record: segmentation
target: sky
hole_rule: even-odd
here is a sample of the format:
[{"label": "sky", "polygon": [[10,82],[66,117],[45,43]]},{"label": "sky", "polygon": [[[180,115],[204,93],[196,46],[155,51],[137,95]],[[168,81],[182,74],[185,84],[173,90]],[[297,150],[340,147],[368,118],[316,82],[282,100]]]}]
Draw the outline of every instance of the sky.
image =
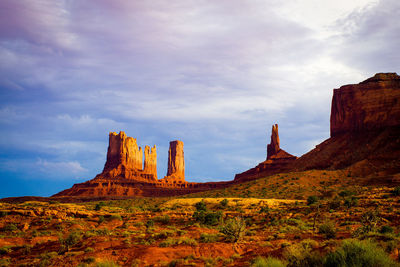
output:
[{"label": "sky", "polygon": [[333,89],[346,84],[358,83],[380,72],[400,72],[400,1],[396,0],[239,0],[179,0],[160,1],[90,0],[1,0],[0,5],[0,157],[0,197],[33,195],[50,196],[77,183],[91,179],[103,170],[110,131],[122,131],[135,138],[141,147],[157,145],[158,178],[166,176],[169,141],[183,140],[187,181],[198,182],[227,180],[265,160],[272,124],[278,123],[282,149],[297,156],[304,154],[329,137],[329,117]]}]

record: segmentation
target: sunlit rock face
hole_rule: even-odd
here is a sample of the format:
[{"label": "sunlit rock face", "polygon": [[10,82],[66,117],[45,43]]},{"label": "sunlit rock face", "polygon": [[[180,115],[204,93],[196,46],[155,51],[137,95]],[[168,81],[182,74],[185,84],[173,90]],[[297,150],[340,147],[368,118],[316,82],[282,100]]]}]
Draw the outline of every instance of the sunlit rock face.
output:
[{"label": "sunlit rock face", "polygon": [[109,144],[107,154],[107,159],[103,171],[100,175],[104,177],[114,178],[123,177],[121,178],[151,181],[157,181],[157,158],[156,149],[155,145],[151,150],[147,145],[145,149],[145,156],[144,169],[143,166],[143,152],[141,147],[138,147],[136,139],[131,137],[127,137],[125,133],[122,130],[120,133],[110,132],[109,137]]},{"label": "sunlit rock face", "polygon": [[127,136],[122,130],[119,134],[112,132],[109,135],[109,144],[107,154],[107,159],[102,173],[98,174],[95,178],[83,183],[76,184],[71,188],[58,193],[54,196],[61,197],[65,196],[88,197],[112,197],[157,196],[169,196],[180,195],[225,187],[231,182],[192,183],[185,181],[185,168],[184,159],[183,142],[178,140],[170,142],[168,161],[168,169],[167,176],[162,179],[157,179],[157,154],[155,145],[151,148],[145,145],[144,154],[144,163],[142,148],[138,147],[136,139]]},{"label": "sunlit rock face", "polygon": [[400,76],[395,73],[379,73],[374,76],[358,84],[346,85],[334,90],[332,101],[330,124],[331,137],[346,133],[354,133],[366,131],[374,131],[389,127],[400,125]]},{"label": "sunlit rock face", "polygon": [[174,180],[179,181],[185,181],[185,173],[184,152],[184,143],[181,141],[177,140],[175,141],[171,141],[170,144],[168,155],[168,164],[167,177]]}]

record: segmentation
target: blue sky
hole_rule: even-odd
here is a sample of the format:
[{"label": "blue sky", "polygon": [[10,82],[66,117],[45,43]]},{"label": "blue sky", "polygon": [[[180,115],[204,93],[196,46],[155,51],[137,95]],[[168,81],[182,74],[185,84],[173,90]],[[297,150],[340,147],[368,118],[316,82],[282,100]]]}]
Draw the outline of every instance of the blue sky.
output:
[{"label": "blue sky", "polygon": [[1,184],[0,197],[28,195],[49,196],[80,182],[93,178],[104,167],[109,132],[122,130],[137,140],[140,146],[157,144],[158,174],[161,179],[166,173],[169,141],[178,139],[185,142],[186,179],[199,182],[233,179],[234,175],[254,166],[265,159],[272,124],[278,123],[282,148],[299,157],[329,136],[329,119],[332,90],[346,84],[359,82],[379,72],[399,72],[400,22],[400,2],[396,0],[348,0],[226,1],[194,1],[50,0],[1,0],[0,5],[0,174]]}]

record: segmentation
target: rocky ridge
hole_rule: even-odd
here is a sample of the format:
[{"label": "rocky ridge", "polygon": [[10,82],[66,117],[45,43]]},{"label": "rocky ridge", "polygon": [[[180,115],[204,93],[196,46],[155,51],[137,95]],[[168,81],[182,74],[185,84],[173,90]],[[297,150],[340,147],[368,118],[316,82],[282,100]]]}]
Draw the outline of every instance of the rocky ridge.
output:
[{"label": "rocky ridge", "polygon": [[277,124],[272,126],[271,140],[267,148],[267,159],[251,169],[236,175],[234,180],[229,182],[199,183],[190,183],[185,181],[183,142],[179,141],[170,142],[167,176],[162,179],[157,179],[157,158],[155,146],[151,149],[146,145],[144,168],[142,168],[142,149],[137,146],[136,139],[126,136],[124,132],[117,133],[110,133],[107,159],[103,172],[90,181],[76,185],[55,195],[56,196],[117,196],[121,197],[142,196],[168,196],[185,194],[213,189],[226,187],[234,183],[240,183],[282,172],[302,171],[314,169],[325,170],[347,169],[353,177],[367,177],[366,181],[370,181],[374,183],[389,183],[400,182],[400,76],[394,73],[379,73],[372,77],[358,84],[346,85],[334,90],[331,111],[331,137],[320,144],[314,149],[299,158],[292,155],[281,149]]}]

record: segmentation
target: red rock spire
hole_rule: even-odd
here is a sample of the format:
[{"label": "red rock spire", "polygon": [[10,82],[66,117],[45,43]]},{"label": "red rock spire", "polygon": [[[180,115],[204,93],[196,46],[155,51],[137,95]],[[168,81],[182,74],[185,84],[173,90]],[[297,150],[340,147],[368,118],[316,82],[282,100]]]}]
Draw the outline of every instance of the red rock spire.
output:
[{"label": "red rock spire", "polygon": [[276,124],[272,126],[271,140],[270,144],[267,145],[267,160],[271,158],[271,157],[279,152],[280,148],[280,144],[278,130],[278,124]]}]

